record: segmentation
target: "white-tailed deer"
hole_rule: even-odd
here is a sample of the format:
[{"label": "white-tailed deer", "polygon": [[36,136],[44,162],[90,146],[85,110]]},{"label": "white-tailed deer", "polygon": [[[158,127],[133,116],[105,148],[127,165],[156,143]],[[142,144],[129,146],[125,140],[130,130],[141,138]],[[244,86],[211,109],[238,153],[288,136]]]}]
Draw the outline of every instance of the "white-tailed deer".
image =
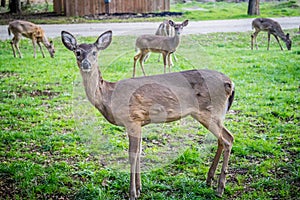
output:
[{"label": "white-tailed deer", "polygon": [[289,33],[288,33],[285,35],[279,23],[271,19],[267,18],[257,18],[252,21],[252,28],[256,30],[255,31],[251,36],[251,48],[253,51],[253,46],[255,42],[256,48],[257,50],[258,48],[257,42],[256,40],[257,36],[260,31],[264,31],[268,32],[268,43],[267,50],[269,50],[270,42],[270,36],[271,34],[274,36],[278,43],[282,51],[283,49],[279,41],[278,37],[285,42],[287,49],[290,50],[292,45],[292,42],[289,37]]},{"label": "white-tailed deer", "polygon": [[23,36],[32,40],[34,51],[34,58],[36,58],[36,45],[37,43],[39,47],[43,57],[45,58],[45,56],[42,48],[40,42],[41,44],[42,42],[49,52],[51,57],[53,58],[54,56],[55,51],[54,46],[52,41],[49,42],[47,38],[43,29],[39,26],[30,22],[26,21],[18,20],[16,20],[9,23],[8,30],[9,36],[12,32],[14,36],[11,42],[13,53],[15,58],[16,56],[15,48],[17,50],[20,58],[22,58],[22,55],[19,48],[19,44],[18,44],[22,36]]},{"label": "white-tailed deer", "polygon": [[230,132],[224,127],[223,122],[226,113],[229,109],[234,99],[234,84],[228,77],[223,74],[216,71],[208,70],[193,70],[127,79],[116,82],[110,82],[103,80],[98,64],[98,52],[105,49],[110,45],[112,38],[112,32],[108,31],[101,34],[93,44],[78,44],[76,38],[71,34],[65,31],[61,32],[62,41],[66,48],[74,53],[82,77],[86,95],[91,104],[97,108],[108,121],[112,124],[125,127],[129,140],[130,183],[130,200],[134,200],[138,198],[142,189],[140,172],[140,162],[142,131],[142,127],[151,123],[163,123],[175,121],[190,115],[215,135],[218,141],[218,149],[208,173],[206,183],[211,185],[221,154],[224,153],[222,168],[218,183],[217,195],[222,196],[225,185],[225,178],[228,166],[228,163],[234,138]]},{"label": "white-tailed deer", "polygon": [[171,63],[170,58],[170,54],[174,53],[179,45],[183,28],[184,27],[188,25],[188,20],[186,20],[182,23],[178,24],[176,24],[171,20],[169,20],[169,26],[174,27],[175,33],[176,34],[172,37],[165,36],[151,35],[143,35],[139,36],[136,40],[136,49],[139,51],[137,55],[134,56],[133,77],[135,77],[136,65],[137,60],[139,60],[144,76],[146,75],[144,69],[143,63],[149,52],[161,53],[163,55],[164,69],[164,73],[166,73],[166,65],[168,61],[169,73],[170,71],[170,67]]},{"label": "white-tailed deer", "polygon": [[[156,31],[155,35],[165,36],[172,37],[176,34],[175,33],[174,27],[170,26],[169,21],[170,20],[164,20],[159,26],[157,30]],[[172,54],[175,60],[176,62],[177,60],[177,56],[176,58],[175,52]],[[173,66],[172,58],[170,58],[170,65]],[[158,61],[159,62],[160,62],[160,58],[161,54],[159,54]]]}]

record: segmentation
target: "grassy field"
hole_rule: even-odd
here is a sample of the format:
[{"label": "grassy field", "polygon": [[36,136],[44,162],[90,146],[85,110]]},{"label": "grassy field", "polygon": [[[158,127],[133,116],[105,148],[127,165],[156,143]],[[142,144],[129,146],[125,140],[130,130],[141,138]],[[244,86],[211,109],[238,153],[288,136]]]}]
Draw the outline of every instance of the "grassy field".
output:
[{"label": "grassy field", "polygon": [[[22,40],[20,44],[24,59],[13,58],[9,42],[0,40],[0,97],[1,101],[0,108],[0,199],[111,199],[115,200],[128,199],[129,179],[127,159],[128,140],[123,128],[110,125],[86,100],[74,56],[62,44],[60,38],[55,38],[56,56],[53,60],[48,55],[44,60],[39,53],[37,59],[33,59],[33,52],[30,40]],[[258,36],[259,50],[250,51],[250,33],[225,33],[185,36],[177,52],[178,60],[172,70],[178,71],[196,68],[205,68],[218,70],[228,75],[236,84],[236,97],[231,110],[227,115],[226,126],[235,136],[235,140],[230,161],[224,199],[296,199],[300,192],[300,158],[299,119],[300,35],[295,35],[296,29],[289,31],[293,40],[292,51],[280,51],[273,37],[270,50],[266,51],[266,33]],[[143,128],[143,191],[140,199],[215,199],[214,193],[215,185],[212,189],[205,185],[206,174],[216,151],[217,140],[190,117],[173,123],[160,125],[150,125]],[[134,37],[113,37],[113,42],[109,48],[100,53],[100,67],[105,80],[115,81],[131,77],[134,52]],[[157,63],[157,54],[152,54],[144,67],[148,74],[157,74],[163,71],[162,63]],[[94,42],[97,38],[78,38],[82,42]],[[138,76],[142,72],[138,67]]]}]

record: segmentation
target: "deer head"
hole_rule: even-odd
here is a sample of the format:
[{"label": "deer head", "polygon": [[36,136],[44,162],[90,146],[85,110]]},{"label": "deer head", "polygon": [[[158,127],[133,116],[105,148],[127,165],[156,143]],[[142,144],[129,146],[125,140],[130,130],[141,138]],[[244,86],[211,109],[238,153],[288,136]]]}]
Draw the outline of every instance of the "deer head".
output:
[{"label": "deer head", "polygon": [[286,41],[285,41],[287,49],[290,50],[291,50],[292,42],[289,36],[289,33],[287,33],[286,36]]},{"label": "deer head", "polygon": [[100,35],[94,44],[79,44],[78,46],[76,38],[71,34],[65,31],[61,32],[62,37],[62,41],[66,48],[70,50],[71,51],[73,51],[76,57],[79,68],[80,68],[81,72],[87,73],[91,71],[92,71],[92,67],[94,67],[98,68],[98,52],[105,49],[110,45],[112,38],[112,31],[107,31]]},{"label": "deer head", "polygon": [[187,26],[188,24],[188,20],[186,20],[183,22],[179,24],[176,24],[174,21],[170,20],[169,20],[169,25],[173,27],[174,27],[175,31],[175,34],[176,32],[178,36],[179,35],[182,33],[183,27]]}]

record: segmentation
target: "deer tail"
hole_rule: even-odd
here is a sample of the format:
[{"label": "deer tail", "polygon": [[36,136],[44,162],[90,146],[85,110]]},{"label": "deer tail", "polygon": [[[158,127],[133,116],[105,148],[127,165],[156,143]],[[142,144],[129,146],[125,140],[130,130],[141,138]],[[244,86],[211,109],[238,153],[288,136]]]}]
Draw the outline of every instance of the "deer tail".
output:
[{"label": "deer tail", "polygon": [[231,89],[231,93],[229,97],[228,102],[227,110],[228,112],[232,104],[234,99],[235,93],[234,83],[232,81]]}]

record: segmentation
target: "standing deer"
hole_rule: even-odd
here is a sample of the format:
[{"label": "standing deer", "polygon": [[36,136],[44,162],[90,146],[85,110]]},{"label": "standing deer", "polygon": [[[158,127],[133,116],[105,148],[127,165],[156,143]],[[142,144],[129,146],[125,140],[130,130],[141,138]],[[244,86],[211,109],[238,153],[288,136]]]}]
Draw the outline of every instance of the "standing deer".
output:
[{"label": "standing deer", "polygon": [[[155,35],[165,36],[172,37],[176,34],[175,33],[174,27],[170,26],[169,21],[170,20],[164,20],[159,26],[157,30],[156,31]],[[177,56],[176,58],[175,51],[172,55],[174,56],[175,61],[177,61]],[[170,65],[173,66],[172,58],[170,58]],[[159,54],[158,61],[159,62],[160,62],[160,58],[161,54]]]},{"label": "standing deer", "polygon": [[136,64],[137,60],[139,60],[144,76],[146,75],[145,73],[143,64],[145,59],[146,59],[149,52],[161,53],[163,55],[164,69],[164,73],[166,73],[166,65],[168,61],[169,71],[170,73],[170,67],[171,63],[170,58],[170,54],[174,53],[179,45],[181,39],[181,35],[183,28],[184,27],[188,25],[188,20],[185,20],[183,23],[177,24],[171,20],[169,20],[169,25],[174,28],[176,34],[172,37],[165,36],[151,35],[143,35],[139,36],[136,40],[136,49],[139,51],[137,55],[134,56],[134,58],[133,77],[135,77]]},{"label": "standing deer", "polygon": [[140,162],[142,131],[142,127],[151,123],[163,123],[175,121],[190,115],[215,135],[218,140],[218,149],[208,173],[206,184],[211,185],[222,152],[224,153],[221,173],[219,177],[217,192],[218,197],[223,195],[225,184],[225,178],[228,166],[228,163],[234,138],[230,132],[224,127],[223,122],[226,113],[229,109],[234,99],[234,84],[228,77],[223,74],[216,71],[206,70],[192,70],[158,75],[127,79],[116,82],[108,82],[103,79],[98,66],[98,52],[105,49],[110,45],[112,38],[112,31],[107,31],[101,34],[97,39],[95,43],[89,44],[78,44],[76,38],[71,34],[65,31],[61,32],[62,41],[66,48],[74,53],[80,70],[87,98],[101,113],[112,124],[125,127],[129,140],[130,183],[130,200],[134,200],[138,198],[142,189],[140,172]]},{"label": "standing deer", "polygon": [[289,34],[288,32],[286,35],[285,35],[279,23],[271,19],[267,18],[257,18],[252,21],[252,28],[256,29],[255,30],[255,31],[251,36],[251,48],[253,51],[253,46],[255,41],[256,49],[258,49],[257,43],[256,39],[258,34],[260,31],[264,31],[268,32],[268,45],[267,50],[269,50],[270,42],[270,36],[271,34],[274,36],[278,43],[282,51],[283,49],[279,41],[278,37],[285,42],[286,46],[288,50],[291,50],[292,42],[290,39]]},{"label": "standing deer", "polygon": [[47,48],[51,56],[53,59],[55,51],[54,46],[52,41],[49,42],[47,38],[43,29],[39,26],[30,22],[26,21],[18,20],[16,20],[9,23],[8,32],[9,35],[14,34],[14,36],[11,42],[12,49],[13,51],[14,57],[16,57],[15,47],[17,50],[20,58],[22,58],[22,55],[20,51],[19,46],[18,44],[22,36],[23,36],[32,40],[33,45],[34,49],[34,58],[36,58],[36,45],[37,43],[39,47],[42,54],[43,58],[45,58],[45,56],[42,48],[40,43],[43,43],[46,48]]}]

